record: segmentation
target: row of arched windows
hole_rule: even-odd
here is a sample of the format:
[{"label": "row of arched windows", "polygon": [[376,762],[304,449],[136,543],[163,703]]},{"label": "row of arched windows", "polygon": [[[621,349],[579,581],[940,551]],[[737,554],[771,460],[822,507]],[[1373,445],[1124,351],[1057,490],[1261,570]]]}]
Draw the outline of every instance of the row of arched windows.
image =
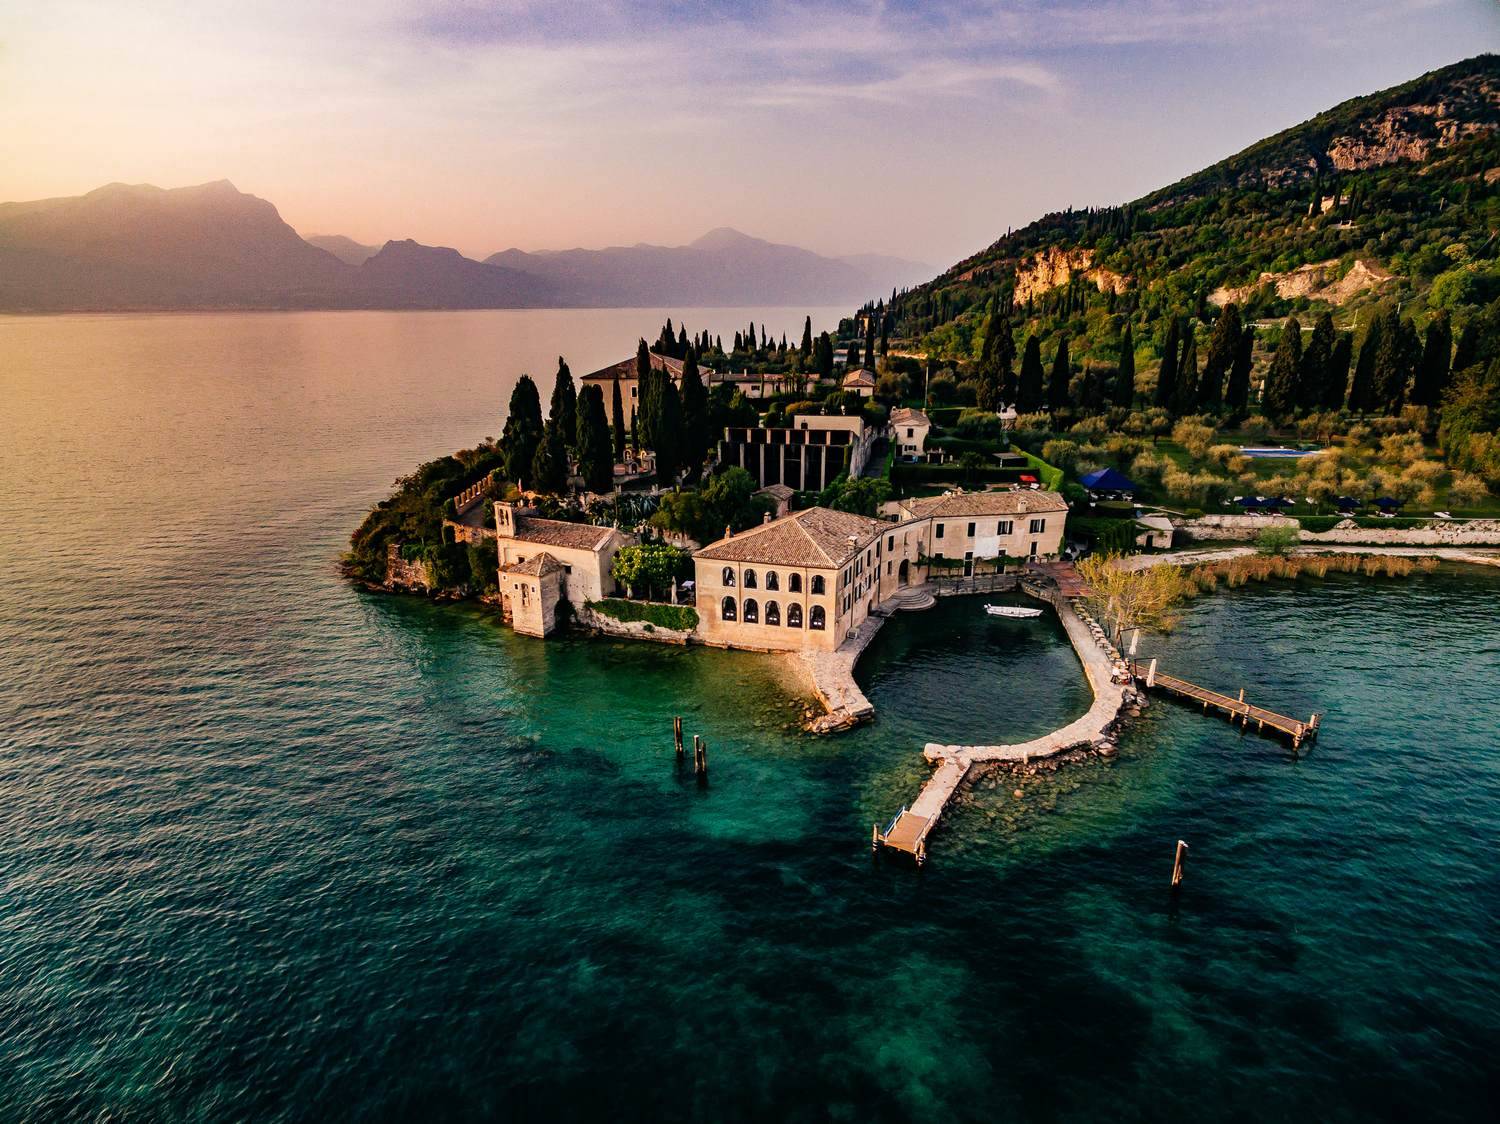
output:
[{"label": "row of arched windows", "polygon": [[[793,571],[787,578],[787,591],[793,593],[802,593],[802,575]],[[764,588],[768,591],[779,591],[779,574],[775,571],[766,571],[764,578]],[[743,572],[743,584],[746,589],[758,589],[758,577],[755,570],[747,568]],[[824,578],[820,575],[813,575],[810,580],[810,594],[819,595],[824,594]],[[737,583],[733,567],[725,566],[722,572],[722,584],[726,587],[734,587]]]},{"label": "row of arched windows", "polygon": [[[760,617],[761,609],[755,598],[746,598],[740,606],[732,596],[726,596],[722,599],[721,614],[723,621],[734,621],[740,619],[749,624],[762,623]],[[782,622],[781,608],[775,600],[766,601],[764,608],[764,624],[771,626],[780,626]],[[785,626],[791,628],[801,628],[803,624],[803,610],[800,604],[794,603],[787,606],[785,617]],[[812,630],[823,630],[825,626],[825,609],[821,606],[812,606],[808,615],[808,627]]]}]

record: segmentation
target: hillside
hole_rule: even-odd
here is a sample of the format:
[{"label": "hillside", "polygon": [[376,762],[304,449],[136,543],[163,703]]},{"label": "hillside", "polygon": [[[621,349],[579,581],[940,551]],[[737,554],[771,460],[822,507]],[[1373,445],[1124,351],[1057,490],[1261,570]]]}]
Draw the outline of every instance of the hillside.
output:
[{"label": "hillside", "polygon": [[1157,357],[1169,314],[1190,315],[1205,333],[1217,307],[1233,299],[1249,319],[1280,317],[1297,310],[1335,309],[1343,326],[1369,305],[1427,295],[1441,276],[1440,295],[1455,287],[1470,289],[1470,304],[1500,278],[1493,235],[1500,223],[1500,57],[1485,55],[1452,65],[1394,88],[1344,103],[1126,206],[1055,212],[1005,236],[922,286],[895,296],[882,318],[893,346],[955,361],[977,358],[977,335],[990,307],[1007,309],[1020,336],[1069,334],[1074,362],[1115,363],[1124,323],[1131,323],[1143,363]]}]

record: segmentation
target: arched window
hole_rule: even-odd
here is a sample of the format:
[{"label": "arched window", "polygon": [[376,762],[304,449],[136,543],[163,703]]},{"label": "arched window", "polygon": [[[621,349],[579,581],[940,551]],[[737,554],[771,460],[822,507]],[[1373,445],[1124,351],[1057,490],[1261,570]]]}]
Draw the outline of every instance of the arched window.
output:
[{"label": "arched window", "polygon": [[823,630],[825,626],[825,614],[823,606],[813,606],[810,613],[809,624],[810,630]]},{"label": "arched window", "polygon": [[730,596],[726,596],[722,599],[721,610],[721,616],[724,621],[735,621],[737,617],[737,608],[735,599]]},{"label": "arched window", "polygon": [[756,572],[752,569],[747,568],[743,572],[743,587],[747,589],[752,589],[757,588]]},{"label": "arched window", "polygon": [[726,587],[733,587],[736,585],[735,574],[733,567],[725,566],[722,572],[722,585]]},{"label": "arched window", "polygon": [[774,591],[779,589],[779,581],[778,574],[774,571],[768,571],[765,577],[765,589],[768,591]]},{"label": "arched window", "polygon": [[756,600],[752,598],[746,598],[743,603],[743,619],[744,623],[758,623],[759,617],[758,608]]},{"label": "arched window", "polygon": [[798,604],[794,603],[788,606],[786,618],[786,626],[790,628],[801,628],[803,621],[802,607]]},{"label": "arched window", "polygon": [[810,591],[812,595],[822,595],[825,590],[824,588],[825,584],[823,576],[819,575],[814,575],[811,579]]},{"label": "arched window", "polygon": [[779,605],[776,601],[772,600],[767,602],[765,609],[765,624],[769,626],[779,626],[781,622]]},{"label": "arched window", "polygon": [[795,593],[800,593],[802,588],[801,575],[795,572],[789,575],[788,586],[789,591]]}]

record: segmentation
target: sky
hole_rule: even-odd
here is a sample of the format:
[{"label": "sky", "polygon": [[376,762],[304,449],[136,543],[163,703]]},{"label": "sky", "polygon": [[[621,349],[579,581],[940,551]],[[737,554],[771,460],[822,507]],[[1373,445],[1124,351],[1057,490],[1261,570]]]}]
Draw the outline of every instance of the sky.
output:
[{"label": "sky", "polygon": [[1050,209],[1126,202],[1332,105],[1500,45],[1500,6],[1493,0],[1063,0],[903,0],[802,3],[789,0],[581,0],[552,4],[515,0],[0,0],[0,201],[80,194],[114,180],[171,187],[222,179],[273,202],[301,234],[341,233],[370,244],[408,237],[482,257],[498,250],[686,242],[719,225],[826,253],[880,252],[945,267]]}]

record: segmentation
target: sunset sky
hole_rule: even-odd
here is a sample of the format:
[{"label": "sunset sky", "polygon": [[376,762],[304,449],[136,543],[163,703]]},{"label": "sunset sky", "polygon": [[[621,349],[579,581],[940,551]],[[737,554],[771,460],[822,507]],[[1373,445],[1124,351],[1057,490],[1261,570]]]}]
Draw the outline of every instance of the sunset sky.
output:
[{"label": "sunset sky", "polygon": [[976,0],[871,3],[711,2],[446,3],[441,0],[191,0],[2,0],[0,26],[0,200],[79,194],[112,180],[174,186],[224,178],[273,202],[301,233],[343,233],[369,243],[407,236],[481,256],[512,245],[526,249],[689,240],[720,224],[830,254],[877,250],[943,266],[1051,208],[1123,202],[1331,105],[1500,45],[1500,9],[1493,0],[1228,0],[987,3]]}]

